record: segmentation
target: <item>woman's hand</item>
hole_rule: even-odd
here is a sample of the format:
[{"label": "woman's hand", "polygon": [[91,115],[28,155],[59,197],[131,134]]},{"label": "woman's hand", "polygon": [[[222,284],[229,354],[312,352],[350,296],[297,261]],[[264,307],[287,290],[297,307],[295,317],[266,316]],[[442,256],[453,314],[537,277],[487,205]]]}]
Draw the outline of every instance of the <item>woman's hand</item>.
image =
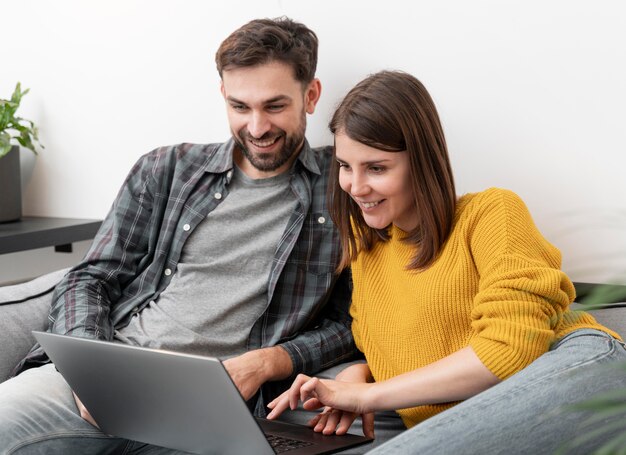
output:
[{"label": "woman's hand", "polygon": [[[314,427],[314,431],[326,434],[332,434],[334,430],[339,436],[347,432],[354,421],[359,415],[355,413],[326,407],[323,412],[319,414],[308,422],[309,426]],[[372,383],[373,379],[367,363],[358,363],[346,368],[339,373],[335,379],[339,381],[349,382]],[[363,434],[367,437],[374,438],[374,412],[369,412],[361,415]]]},{"label": "woman's hand", "polygon": [[[311,410],[326,406],[323,412],[309,421],[309,425],[314,427],[314,431],[326,433],[345,434],[357,416],[361,415],[363,419],[363,429],[365,436],[374,437],[374,419],[373,410],[368,405],[368,393],[373,385],[365,382],[370,374],[364,374],[365,371],[361,365],[355,365],[345,370],[337,376],[338,380],[328,380],[310,377],[302,374],[298,375],[291,388],[267,405],[272,410],[266,418],[271,419],[276,418],[288,408],[295,410],[300,400],[305,410]],[[349,380],[353,381],[357,380],[361,382],[345,382]]]}]

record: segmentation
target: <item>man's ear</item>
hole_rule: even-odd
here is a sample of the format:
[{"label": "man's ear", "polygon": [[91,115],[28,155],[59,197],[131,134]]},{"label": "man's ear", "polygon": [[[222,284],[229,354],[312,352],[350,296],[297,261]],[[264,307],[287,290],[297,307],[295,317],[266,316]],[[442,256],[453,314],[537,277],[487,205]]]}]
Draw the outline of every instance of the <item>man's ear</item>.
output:
[{"label": "man's ear", "polygon": [[305,92],[305,97],[304,99],[306,111],[309,114],[313,114],[315,110],[316,105],[320,98],[322,89],[320,80],[316,78],[309,83]]},{"label": "man's ear", "polygon": [[223,97],[226,98],[224,85],[223,80],[220,80],[220,91]]}]

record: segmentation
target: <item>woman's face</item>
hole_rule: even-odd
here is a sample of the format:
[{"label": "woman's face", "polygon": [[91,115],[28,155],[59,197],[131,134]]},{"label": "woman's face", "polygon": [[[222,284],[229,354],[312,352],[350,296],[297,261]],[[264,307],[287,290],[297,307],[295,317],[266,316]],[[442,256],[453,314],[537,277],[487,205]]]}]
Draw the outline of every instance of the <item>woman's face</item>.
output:
[{"label": "woman's face", "polygon": [[339,172],[339,183],[343,191],[349,194],[361,209],[364,219],[368,226],[378,229],[384,229],[393,223],[399,228],[407,232],[417,227],[418,221],[417,211],[413,201],[409,170],[409,157],[407,152],[387,152],[363,144],[353,140],[340,131],[335,137],[336,157],[340,167]]}]

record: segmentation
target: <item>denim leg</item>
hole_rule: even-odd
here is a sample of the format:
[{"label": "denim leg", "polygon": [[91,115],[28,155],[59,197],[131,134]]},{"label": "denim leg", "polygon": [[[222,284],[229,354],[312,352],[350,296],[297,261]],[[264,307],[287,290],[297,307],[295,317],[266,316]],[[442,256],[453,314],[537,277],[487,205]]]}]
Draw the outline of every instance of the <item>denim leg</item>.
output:
[{"label": "denim leg", "polygon": [[[557,450],[566,447],[566,454],[587,454],[607,440],[605,436],[576,447],[566,445],[584,432],[579,425],[592,414],[564,408],[569,405],[583,401],[597,394],[626,387],[626,373],[615,365],[626,362],[626,351],[622,344],[600,331],[581,329],[563,338],[545,354],[523,370],[497,385],[419,424],[370,452],[374,454],[533,454],[554,454]],[[619,416],[612,419],[624,418]]]},{"label": "denim leg", "polygon": [[29,370],[0,384],[0,455],[21,455],[87,453],[110,454],[122,453],[128,441],[107,436],[84,420],[79,415],[69,386],[52,365],[47,365]]}]

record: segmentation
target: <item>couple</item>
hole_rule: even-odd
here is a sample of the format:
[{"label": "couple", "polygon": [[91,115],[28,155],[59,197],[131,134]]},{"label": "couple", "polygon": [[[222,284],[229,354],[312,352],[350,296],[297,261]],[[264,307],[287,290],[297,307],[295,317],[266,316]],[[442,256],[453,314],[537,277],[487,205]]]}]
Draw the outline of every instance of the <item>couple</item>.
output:
[{"label": "couple", "polygon": [[[397,410],[409,430],[376,448],[374,453],[549,453],[571,438],[584,414],[551,412],[592,394],[626,383],[615,370],[598,377],[596,365],[626,358],[616,334],[597,324],[591,316],[567,310],[575,295],[571,281],[560,271],[560,253],[540,235],[522,201],[511,192],[495,189],[457,197],[441,125],[429,94],[415,78],[402,72],[378,72],[358,84],[341,102],[330,123],[336,147],[311,149],[304,137],[306,114],[313,114],[322,89],[316,77],[317,37],[306,26],[283,18],[251,21],[228,37],[215,55],[233,138],[224,144],[166,146],[142,157],[131,171],[83,262],[70,271],[55,290],[50,316],[50,331],[220,357],[243,397],[261,414],[273,419],[302,400],[305,409],[326,408],[311,421],[315,431],[344,433],[360,414],[365,434],[374,434],[374,411]],[[172,453],[166,449],[105,436],[38,346],[33,349],[10,380],[0,385],[0,454],[61,453]],[[368,361],[341,371],[335,381],[313,378],[319,370],[355,357],[355,344]],[[354,286],[350,300],[350,269]]]}]

